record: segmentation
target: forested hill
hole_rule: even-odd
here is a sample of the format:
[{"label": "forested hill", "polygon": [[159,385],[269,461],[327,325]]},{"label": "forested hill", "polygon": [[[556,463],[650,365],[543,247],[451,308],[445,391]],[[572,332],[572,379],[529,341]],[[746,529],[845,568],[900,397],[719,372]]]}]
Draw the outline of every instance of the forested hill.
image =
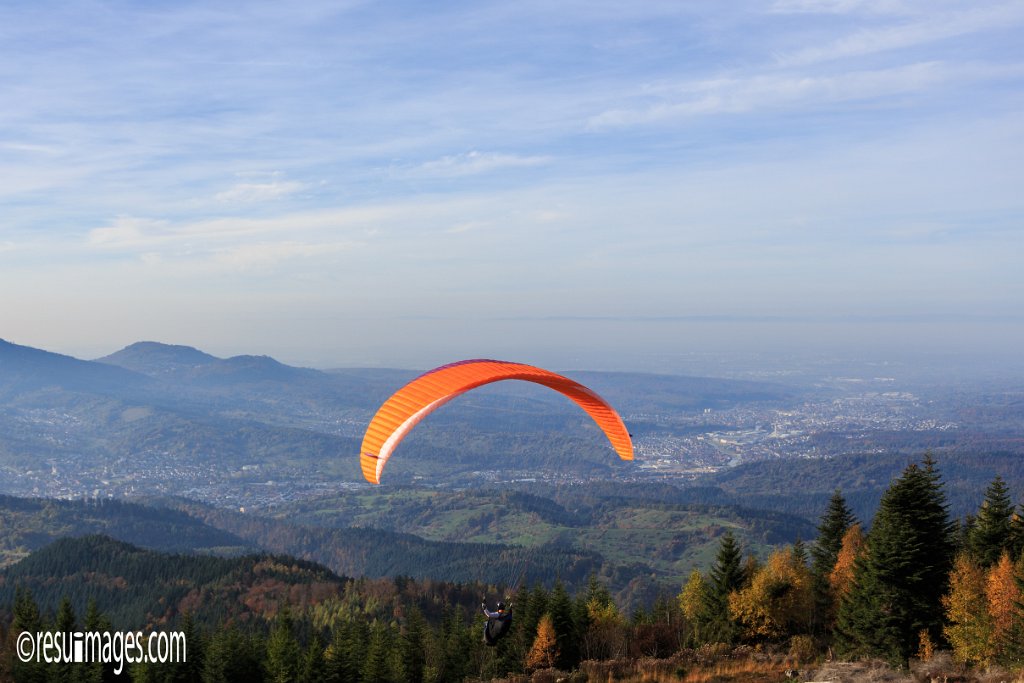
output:
[{"label": "forested hill", "polygon": [[[884,489],[917,456],[899,453],[850,455],[833,458],[751,462],[722,471],[701,480],[700,485],[682,491],[681,497],[689,502],[742,504],[753,508],[783,512],[814,520],[819,518],[834,490],[838,487],[859,519],[870,522]],[[980,504],[986,487],[995,475],[1001,476],[1012,490],[1024,490],[1024,459],[1017,453],[1006,452],[970,453],[946,453],[939,458],[945,483],[945,492],[951,513],[955,518],[974,513]]]},{"label": "forested hill", "polygon": [[214,552],[222,554],[235,554],[255,551],[257,546],[229,532],[214,528],[183,512],[152,507],[114,499],[67,501],[50,499],[22,498],[0,495],[0,567],[13,562],[63,536],[80,536],[100,533],[150,549],[177,552]]},{"label": "forested hill", "polygon": [[188,610],[204,623],[214,624],[224,619],[243,620],[275,613],[284,603],[300,607],[339,593],[344,583],[341,578],[319,565],[285,556],[255,555],[233,558],[160,553],[147,550],[100,535],[60,539],[0,572],[0,607],[13,605],[16,587],[28,588],[44,611],[54,610],[65,595],[79,615],[84,613],[90,600],[118,626],[143,628],[166,624]]},{"label": "forested hill", "polygon": [[[150,549],[177,552],[226,555],[266,551],[288,554],[320,562],[342,575],[380,577],[407,576],[457,582],[509,583],[519,567],[529,578],[548,581],[558,576],[570,585],[578,585],[605,564],[601,555],[554,542],[527,549],[495,543],[464,543],[423,539],[414,535],[380,529],[354,528],[321,528],[223,510],[188,501],[162,500],[149,505],[116,500],[61,501],[0,496],[0,567],[13,562],[59,538],[100,533]],[[617,582],[626,583],[633,574],[614,576]]]},{"label": "forested hill", "polygon": [[[378,577],[404,576],[454,582],[512,583],[515,568],[522,567],[526,580],[550,582],[556,576],[569,585],[582,585],[590,574],[600,571],[605,560],[597,553],[556,542],[532,547],[518,547],[494,543],[467,543],[452,541],[428,540],[415,535],[374,528],[329,528],[238,513],[187,501],[175,501],[178,508],[214,527],[229,531],[269,551],[289,554],[317,561],[344,575]],[[628,581],[629,575],[614,577],[619,581]]]}]

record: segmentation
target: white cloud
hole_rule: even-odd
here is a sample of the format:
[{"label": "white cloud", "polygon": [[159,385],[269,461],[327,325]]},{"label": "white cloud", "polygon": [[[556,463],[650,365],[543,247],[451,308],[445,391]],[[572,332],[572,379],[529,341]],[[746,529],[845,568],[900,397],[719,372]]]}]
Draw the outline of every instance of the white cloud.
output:
[{"label": "white cloud", "polygon": [[823,46],[807,48],[780,57],[779,62],[785,66],[809,65],[831,60],[858,57],[930,43],[949,38],[996,29],[1003,29],[1020,24],[1024,19],[1024,2],[1014,2],[992,6],[987,5],[973,6],[966,11],[927,13],[916,21],[858,31]]},{"label": "white cloud", "polygon": [[111,250],[151,249],[165,243],[174,237],[167,232],[170,224],[166,221],[126,216],[116,218],[110,225],[90,230],[88,234],[88,243],[95,247]]},{"label": "white cloud", "polygon": [[914,5],[903,0],[777,0],[771,7],[770,12],[784,14],[790,13],[803,14],[846,14],[850,13],[891,14],[913,13]]},{"label": "white cloud", "polygon": [[769,73],[747,77],[723,78],[648,89],[644,99],[658,101],[646,105],[603,112],[590,120],[590,127],[596,129],[669,121],[686,117],[720,114],[734,114],[771,109],[806,109],[834,103],[868,100],[918,92],[953,83],[1018,78],[1024,74],[1024,65],[995,66],[983,64],[952,65],[932,61],[884,69],[856,71],[822,76],[809,76],[796,72]]},{"label": "white cloud", "polygon": [[224,202],[261,202],[275,200],[301,191],[306,188],[306,184],[295,181],[288,181],[275,180],[268,182],[252,182],[238,183],[230,188],[215,195],[216,200]]},{"label": "white cloud", "polygon": [[476,175],[504,169],[540,166],[551,162],[551,158],[546,156],[527,156],[514,154],[490,153],[473,150],[467,153],[445,156],[422,164],[411,171],[410,175],[433,177],[454,177]]}]

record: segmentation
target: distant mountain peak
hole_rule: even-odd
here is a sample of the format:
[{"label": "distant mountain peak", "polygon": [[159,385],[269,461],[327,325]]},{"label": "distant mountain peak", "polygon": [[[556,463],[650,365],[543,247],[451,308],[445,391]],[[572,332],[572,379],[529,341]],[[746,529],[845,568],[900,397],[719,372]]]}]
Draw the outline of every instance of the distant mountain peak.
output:
[{"label": "distant mountain peak", "polygon": [[219,362],[218,358],[190,346],[169,344],[152,341],[141,341],[129,345],[110,355],[97,359],[99,362],[122,367],[145,374],[158,376],[176,373]]}]

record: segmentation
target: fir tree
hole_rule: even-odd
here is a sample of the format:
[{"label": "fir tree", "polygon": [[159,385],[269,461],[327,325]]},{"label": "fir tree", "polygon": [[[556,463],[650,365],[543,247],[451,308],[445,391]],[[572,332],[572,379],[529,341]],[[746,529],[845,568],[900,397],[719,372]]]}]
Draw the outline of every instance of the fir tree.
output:
[{"label": "fir tree", "polygon": [[1012,559],[1016,560],[1024,557],[1024,505],[1022,505],[1011,515],[1008,546],[1008,550]]},{"label": "fir tree", "polygon": [[77,679],[77,667],[73,661],[73,646],[69,636],[76,631],[76,617],[69,598],[65,596],[61,599],[55,619],[53,631],[60,634],[62,639],[56,655],[59,658],[57,662],[50,664],[49,679],[52,683],[71,683]]},{"label": "fir tree", "polygon": [[812,572],[817,577],[826,577],[831,573],[842,545],[842,540],[845,533],[857,520],[848,507],[840,489],[836,489],[831,497],[829,505],[818,526],[818,537],[811,550],[812,560]]},{"label": "fir tree", "polygon": [[1009,549],[1011,541],[1011,519],[1015,508],[1010,499],[1007,486],[1001,477],[997,475],[986,491],[984,500],[976,518],[974,526],[968,538],[969,547],[972,554],[982,567],[989,567],[998,561],[1002,552]]},{"label": "fir tree", "polygon": [[375,624],[372,629],[368,648],[365,654],[365,659],[362,671],[362,683],[387,683],[391,680],[389,662],[389,656],[391,641],[389,629],[382,624]]},{"label": "fir tree", "polygon": [[424,654],[427,625],[422,614],[418,608],[414,606],[410,611],[403,631],[401,645],[402,667],[405,680],[411,683],[419,683],[423,682],[425,662]]},{"label": "fir tree", "polygon": [[708,593],[709,601],[707,610],[711,617],[707,627],[707,635],[709,642],[720,642],[731,643],[737,635],[738,628],[729,611],[729,594],[743,587],[745,576],[740,549],[731,531],[727,531],[722,537],[715,562],[710,571],[710,589]]},{"label": "fir tree", "polygon": [[927,455],[921,467],[913,463],[892,483],[883,496],[867,541],[867,550],[855,563],[853,585],[839,609],[836,644],[840,653],[849,656],[877,656],[901,665],[917,650],[921,631],[926,631],[931,642],[941,642],[943,617],[941,598],[947,591],[952,549],[952,526],[949,521],[941,482],[933,460]]},{"label": "fir tree", "polygon": [[[102,683],[113,678],[114,663],[106,663],[99,661],[92,661],[83,665],[83,670],[80,677],[83,683]],[[99,611],[95,599],[89,599],[86,612],[83,622],[83,632],[95,632],[112,631],[112,625]]]},{"label": "fir tree", "polygon": [[561,581],[556,581],[550,600],[548,612],[556,635],[558,649],[559,653],[556,662],[559,668],[570,670],[578,664],[579,656],[579,647],[577,631],[573,616],[573,607],[570,597]]},{"label": "fir tree", "polygon": [[233,626],[223,626],[214,631],[207,644],[201,678],[204,683],[245,683],[262,679],[261,654],[253,639],[242,634]]},{"label": "fir tree", "polygon": [[836,598],[831,589],[829,578],[834,568],[841,548],[844,535],[857,521],[842,495],[841,490],[837,488],[834,492],[818,526],[818,537],[811,549],[814,602],[811,617],[811,629],[813,633],[819,634],[829,630],[835,611]]},{"label": "fir tree", "polygon": [[267,642],[266,664],[267,678],[270,683],[290,683],[296,680],[299,670],[300,648],[293,632],[293,620],[287,607],[279,614],[275,625]]},{"label": "fir tree", "polygon": [[361,621],[342,621],[335,624],[332,640],[326,660],[326,678],[333,683],[358,683],[361,678],[361,667],[369,636],[365,623]]},{"label": "fir tree", "polygon": [[310,638],[309,642],[301,657],[298,679],[299,683],[320,683],[326,678],[325,649],[320,634],[314,632]]}]

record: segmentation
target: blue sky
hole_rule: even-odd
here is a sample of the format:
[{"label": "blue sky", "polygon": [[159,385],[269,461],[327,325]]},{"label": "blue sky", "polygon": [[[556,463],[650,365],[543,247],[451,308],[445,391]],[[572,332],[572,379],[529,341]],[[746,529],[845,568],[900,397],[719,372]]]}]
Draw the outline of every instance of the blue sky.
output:
[{"label": "blue sky", "polygon": [[428,365],[466,356],[494,356],[560,365],[645,366],[671,352],[850,349],[1012,352],[1024,345],[1024,39],[1024,2],[789,0],[754,2],[311,2],[300,3],[132,2],[0,3],[0,293],[0,338],[89,357],[144,339],[190,344],[218,354],[269,353],[291,362],[315,365]]}]

